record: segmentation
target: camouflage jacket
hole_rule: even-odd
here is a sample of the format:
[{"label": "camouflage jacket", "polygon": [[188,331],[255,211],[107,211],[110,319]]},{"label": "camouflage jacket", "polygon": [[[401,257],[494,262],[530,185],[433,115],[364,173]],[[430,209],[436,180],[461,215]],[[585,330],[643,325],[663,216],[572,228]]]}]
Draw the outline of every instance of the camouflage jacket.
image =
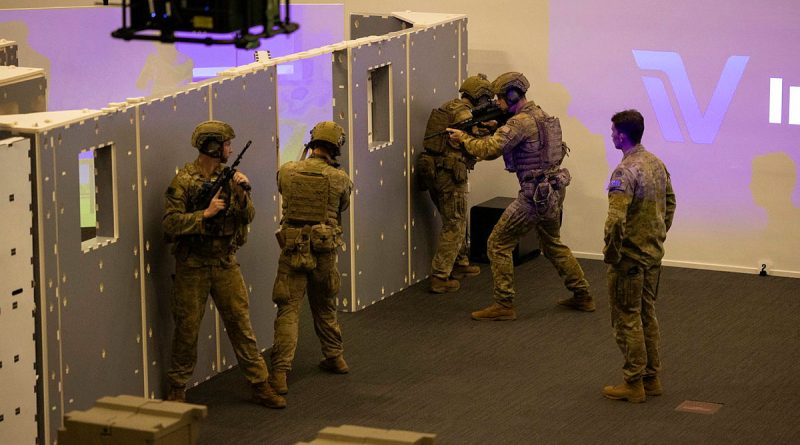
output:
[{"label": "camouflage jacket", "polygon": [[631,259],[642,265],[649,266],[660,264],[664,254],[663,244],[666,238],[666,234],[671,226],[676,206],[676,199],[672,187],[669,173],[661,160],[646,150],[642,145],[638,145],[625,155],[612,174],[608,187],[609,210],[605,226],[604,262],[615,265],[624,257]]},{"label": "camouflage jacket", "polygon": [[234,182],[223,187],[219,197],[227,201],[226,210],[208,219],[202,218],[205,208],[194,208],[193,202],[206,182],[213,182],[222,171],[223,165],[218,166],[210,178],[203,177],[197,160],[187,164],[176,174],[167,190],[165,198],[165,209],[162,221],[162,227],[168,239],[176,241],[174,253],[184,258],[188,255],[217,258],[231,254],[246,241],[247,225],[254,219],[255,211],[250,195]]}]

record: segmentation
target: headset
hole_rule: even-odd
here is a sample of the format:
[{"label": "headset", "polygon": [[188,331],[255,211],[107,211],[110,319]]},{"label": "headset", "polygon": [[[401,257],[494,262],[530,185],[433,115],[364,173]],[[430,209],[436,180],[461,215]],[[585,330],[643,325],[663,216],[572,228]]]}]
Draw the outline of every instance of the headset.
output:
[{"label": "headset", "polygon": [[505,96],[505,100],[509,106],[512,106],[519,102],[522,97],[518,89],[512,87],[507,90]]}]

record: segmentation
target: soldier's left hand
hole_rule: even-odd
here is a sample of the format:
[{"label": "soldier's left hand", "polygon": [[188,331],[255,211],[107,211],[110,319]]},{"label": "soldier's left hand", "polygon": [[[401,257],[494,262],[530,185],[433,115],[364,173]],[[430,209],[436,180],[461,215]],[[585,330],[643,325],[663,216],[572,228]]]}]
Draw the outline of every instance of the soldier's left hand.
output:
[{"label": "soldier's left hand", "polygon": [[447,132],[448,130],[450,142],[451,141],[455,143],[459,143],[461,142],[464,135],[464,132],[460,130],[451,128],[447,128],[446,130]]},{"label": "soldier's left hand", "polygon": [[236,171],[236,172],[233,177],[233,181],[240,186],[245,189],[249,189],[250,188],[250,184],[249,180],[246,175],[239,171]]}]

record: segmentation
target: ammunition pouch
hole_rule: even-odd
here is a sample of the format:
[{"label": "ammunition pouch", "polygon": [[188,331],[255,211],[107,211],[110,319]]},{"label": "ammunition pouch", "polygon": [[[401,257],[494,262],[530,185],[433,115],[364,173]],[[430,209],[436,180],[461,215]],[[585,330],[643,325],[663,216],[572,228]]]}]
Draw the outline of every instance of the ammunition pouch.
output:
[{"label": "ammunition pouch", "polygon": [[453,180],[453,184],[464,184],[467,180],[468,170],[467,165],[464,159],[460,154],[455,155],[451,155],[441,156],[436,158],[436,166],[437,170],[441,170],[449,172]]},{"label": "ammunition pouch", "polygon": [[560,212],[560,201],[562,193],[560,190],[564,190],[571,181],[571,177],[569,172],[566,168],[555,170],[534,170],[527,172],[523,177],[523,195],[533,203],[534,210],[538,218],[548,220],[557,219]]},{"label": "ammunition pouch", "polygon": [[285,227],[275,234],[282,249],[282,253],[288,260],[291,269],[299,271],[310,271],[316,268],[317,264],[311,249],[311,235],[312,227],[307,225],[301,228],[293,227]]}]

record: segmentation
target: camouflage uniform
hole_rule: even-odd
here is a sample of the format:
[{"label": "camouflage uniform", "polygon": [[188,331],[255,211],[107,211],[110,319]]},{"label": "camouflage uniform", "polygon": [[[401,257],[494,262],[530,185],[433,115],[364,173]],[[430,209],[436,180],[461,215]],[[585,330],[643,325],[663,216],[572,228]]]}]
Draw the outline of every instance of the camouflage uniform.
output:
[{"label": "camouflage uniform", "polygon": [[229,197],[227,210],[209,219],[203,219],[203,209],[193,207],[192,201],[207,181],[212,181],[223,171],[221,164],[209,179],[204,178],[197,161],[186,164],[176,175],[167,191],[163,227],[167,236],[176,240],[172,250],[176,258],[176,268],[172,309],[175,326],[172,349],[172,364],[167,376],[172,386],[181,387],[191,378],[197,359],[197,343],[199,326],[204,314],[205,304],[210,293],[221,317],[241,368],[250,384],[264,383],[268,377],[266,365],[258,347],[249,316],[249,300],[235,252],[244,243],[247,226],[254,218],[255,211],[249,194],[233,183],[223,187],[220,198]]},{"label": "camouflage uniform", "polygon": [[[477,138],[466,135],[462,138],[462,143],[468,152],[479,159],[494,159],[502,156],[514,165],[521,189],[516,200],[506,209],[492,231],[487,242],[487,253],[489,257],[494,281],[494,301],[502,307],[512,308],[515,294],[513,286],[513,250],[519,239],[532,229],[536,230],[542,252],[556,268],[566,287],[576,295],[588,295],[589,284],[580,265],[570,250],[560,239],[560,232],[563,204],[570,173],[564,169],[558,169],[559,165],[550,165],[544,145],[540,141],[537,119],[543,119],[547,116],[532,100],[528,100],[505,125],[498,128],[492,136]],[[536,187],[543,182],[552,182],[556,184],[545,202],[535,202]]]},{"label": "camouflage uniform", "polygon": [[340,289],[340,276],[337,266],[338,260],[336,248],[342,245],[341,213],[348,208],[352,184],[346,173],[329,164],[327,159],[312,155],[309,159],[285,163],[278,172],[278,187],[283,198],[282,203],[283,213],[280,231],[277,235],[282,249],[279,260],[278,271],[273,290],[273,300],[278,307],[274,328],[274,341],[271,353],[272,369],[274,373],[284,373],[291,370],[298,337],[300,305],[307,290],[316,333],[321,343],[322,352],[326,359],[341,357],[343,350],[342,334],[337,319],[335,299]]},{"label": "camouflage uniform", "polygon": [[[465,240],[467,224],[467,192],[468,188],[467,171],[474,167],[475,159],[465,154],[461,149],[454,147],[449,144],[445,144],[445,152],[434,156],[435,170],[435,177],[428,191],[433,202],[441,216],[442,228],[439,237],[439,242],[432,261],[432,270],[431,275],[444,280],[448,280],[455,266],[470,266]],[[465,99],[455,99],[444,104],[441,109],[455,109],[460,108],[467,111],[472,107],[470,102]]]},{"label": "camouflage uniform", "polygon": [[605,228],[604,262],[608,263],[608,282],[612,322],[616,341],[625,358],[623,370],[625,381],[631,383],[644,378],[656,377],[660,369],[659,346],[659,329],[655,308],[662,258],[664,254],[663,242],[671,225],[676,205],[669,174],[664,165],[658,158],[639,144],[626,154],[612,174],[608,188],[609,210]]}]

